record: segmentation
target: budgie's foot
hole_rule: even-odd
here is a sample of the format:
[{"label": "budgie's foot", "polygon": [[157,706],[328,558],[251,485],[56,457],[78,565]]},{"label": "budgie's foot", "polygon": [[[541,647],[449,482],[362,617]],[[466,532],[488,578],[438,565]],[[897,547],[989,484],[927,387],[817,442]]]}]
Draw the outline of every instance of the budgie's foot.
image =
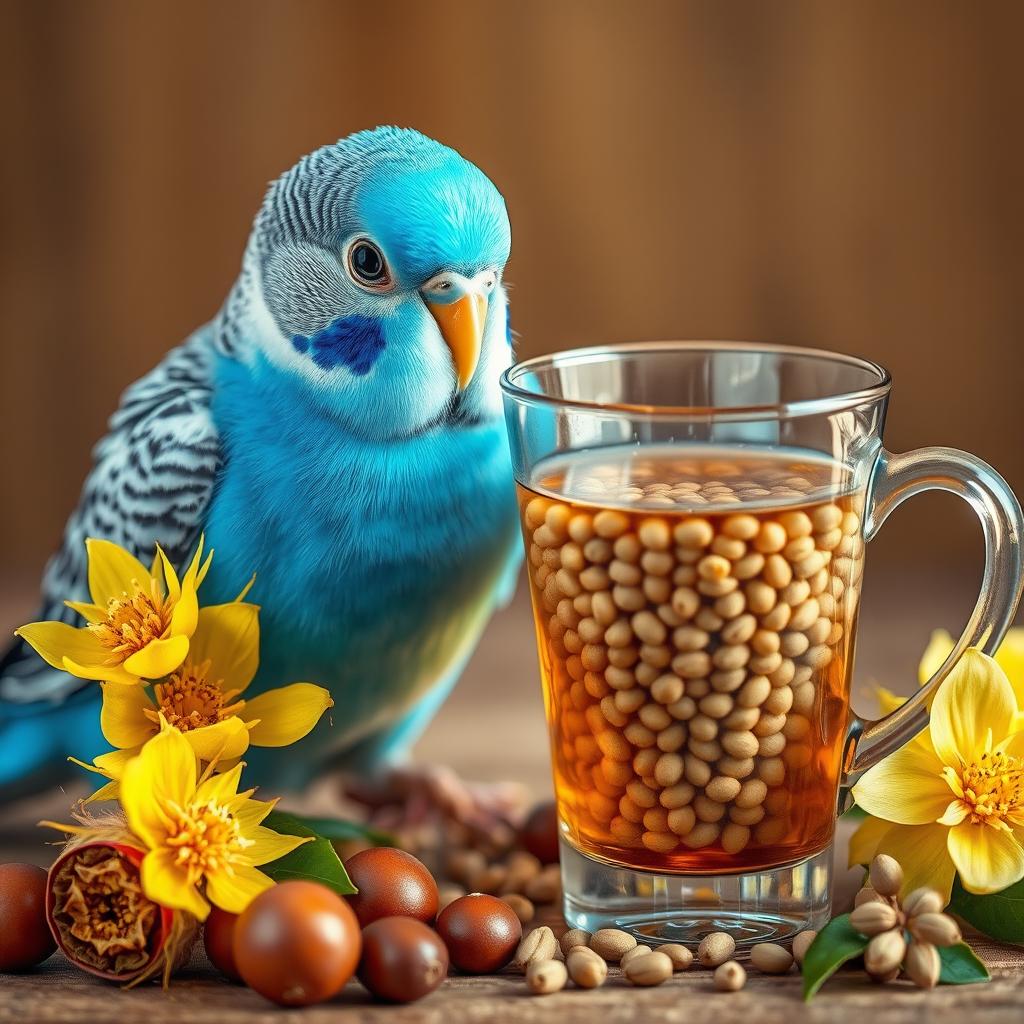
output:
[{"label": "budgie's foot", "polygon": [[471,783],[461,778],[450,768],[436,765],[408,765],[390,769],[381,779],[349,781],[346,786],[347,795],[370,809],[370,825],[395,835],[411,848],[434,847],[468,839],[475,845],[491,847],[497,851],[507,848],[514,839],[517,825],[528,807],[529,795],[525,787],[515,782]]}]

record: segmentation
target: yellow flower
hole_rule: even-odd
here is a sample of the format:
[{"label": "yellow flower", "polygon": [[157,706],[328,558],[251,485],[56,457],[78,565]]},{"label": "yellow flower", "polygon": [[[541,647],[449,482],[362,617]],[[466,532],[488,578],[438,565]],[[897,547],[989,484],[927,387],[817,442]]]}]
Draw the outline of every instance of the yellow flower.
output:
[{"label": "yellow flower", "polygon": [[241,697],[257,671],[259,656],[258,606],[240,602],[200,609],[188,657],[167,679],[149,686],[126,686],[116,683],[102,683],[101,727],[107,742],[119,749],[95,759],[93,765],[81,765],[112,780],[88,799],[111,799],[117,795],[117,783],[126,761],[137,753],[143,744],[159,732],[161,720],[182,732],[197,756],[204,761],[234,761],[251,745],[270,747],[290,745],[305,736],[334,703],[327,689],[304,681],[268,691],[247,701]]},{"label": "yellow flower", "polygon": [[998,892],[1024,877],[1024,733],[1016,728],[1018,709],[1015,693],[1002,668],[994,660],[974,649],[966,652],[934,696],[928,730],[869,770],[853,788],[855,802],[880,821],[865,821],[854,838],[850,858],[860,863],[870,845],[901,860],[908,874],[907,889],[926,883],[949,894],[955,869],[965,889],[980,894]]},{"label": "yellow flower", "polygon": [[197,778],[197,757],[182,733],[166,724],[125,767],[121,781],[121,803],[131,830],[147,848],[140,874],[145,895],[163,906],[186,911],[205,921],[212,903],[231,913],[240,913],[256,895],[275,883],[257,868],[289,853],[310,838],[280,835],[260,825],[277,801],[264,802],[252,799],[253,790],[237,793],[242,763],[224,773]]},{"label": "yellow flower", "polygon": [[15,631],[51,665],[81,678],[135,684],[141,679],[160,679],[180,666],[189,651],[189,640],[196,628],[198,617],[197,590],[208,570],[212,553],[202,562],[203,539],[181,581],[163,551],[158,547],[151,571],[125,549],[107,540],[87,539],[88,581],[92,602],[65,602],[87,620],[87,626],[77,628],[59,621],[31,623]]}]

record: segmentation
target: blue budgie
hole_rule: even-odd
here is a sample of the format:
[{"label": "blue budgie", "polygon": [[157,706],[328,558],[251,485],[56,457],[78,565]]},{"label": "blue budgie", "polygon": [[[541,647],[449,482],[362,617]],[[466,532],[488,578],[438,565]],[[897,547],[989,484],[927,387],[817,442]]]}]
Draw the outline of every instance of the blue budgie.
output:
[{"label": "blue budgie", "polygon": [[[219,314],[128,389],[100,444],[80,501],[44,577],[42,619],[72,618],[64,599],[87,600],[85,537],[113,539],[147,562],[158,541],[177,565],[185,561],[202,533],[216,554],[200,595],[204,604],[233,599],[254,570],[259,573],[249,599],[261,605],[261,665],[251,692],[301,679],[329,687],[336,706],[297,749],[248,751],[253,781],[299,787],[327,765],[370,772],[391,764],[407,750],[447,697],[494,609],[511,596],[520,562],[516,510],[497,378],[513,357],[502,273],[509,255],[510,231],[504,200],[485,174],[454,151],[411,130],[384,127],[357,134],[306,156],[271,185],[254,224],[239,277]],[[98,729],[99,687],[50,668],[23,643],[15,643],[0,665],[0,793],[10,797],[58,779],[70,753],[87,758],[108,748]]]}]

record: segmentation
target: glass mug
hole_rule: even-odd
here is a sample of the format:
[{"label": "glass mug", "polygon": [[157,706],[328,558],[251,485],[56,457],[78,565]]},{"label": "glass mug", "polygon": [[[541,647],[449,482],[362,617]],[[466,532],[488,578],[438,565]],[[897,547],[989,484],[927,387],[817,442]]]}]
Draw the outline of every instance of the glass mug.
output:
[{"label": "glass mug", "polygon": [[[1021,592],[1021,507],[1000,475],[972,455],[940,447],[891,456],[881,445],[891,376],[871,361],[822,351],[738,343],[664,342],[575,350],[522,362],[503,374],[502,386],[527,557],[560,824],[565,916],[571,928],[620,927],[649,942],[698,942],[709,930],[728,930],[741,945],[790,937],[829,920],[833,833],[844,792],[856,776],[907,741],[926,724],[928,699],[967,646],[994,653],[1014,615]],[[982,594],[956,647],[932,680],[899,709],[877,722],[860,721],[850,711],[851,678],[865,547],[889,513],[906,498],[929,488],[950,491],[969,501],[985,530],[986,558]]]}]

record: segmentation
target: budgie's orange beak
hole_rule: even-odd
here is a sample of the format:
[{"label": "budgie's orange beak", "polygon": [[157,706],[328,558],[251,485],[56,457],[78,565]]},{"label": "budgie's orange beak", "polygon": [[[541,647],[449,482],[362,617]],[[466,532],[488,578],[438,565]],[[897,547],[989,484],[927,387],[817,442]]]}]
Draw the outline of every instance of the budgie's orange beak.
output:
[{"label": "budgie's orange beak", "polygon": [[451,351],[460,390],[464,390],[472,378],[479,360],[488,302],[487,297],[475,292],[467,292],[453,302],[445,303],[426,301],[427,306],[437,323],[444,339]]}]

